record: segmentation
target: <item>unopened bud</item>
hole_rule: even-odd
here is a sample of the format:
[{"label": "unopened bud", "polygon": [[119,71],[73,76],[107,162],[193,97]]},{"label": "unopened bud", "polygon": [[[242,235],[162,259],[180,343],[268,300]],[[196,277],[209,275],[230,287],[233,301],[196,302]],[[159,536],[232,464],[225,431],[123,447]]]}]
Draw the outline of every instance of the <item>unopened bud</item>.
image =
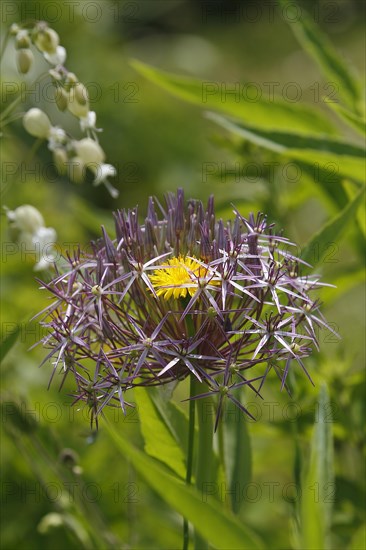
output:
[{"label": "unopened bud", "polygon": [[42,29],[37,32],[35,38],[34,42],[37,47],[41,52],[52,53],[56,52],[56,50],[59,44],[59,37],[56,31],[50,28],[45,28],[47,29]]},{"label": "unopened bud", "polygon": [[71,113],[79,118],[86,117],[89,111],[89,104],[87,91],[84,85],[80,83],[78,83],[70,89],[69,93],[69,97],[68,108]]},{"label": "unopened bud", "polygon": [[19,30],[20,30],[18,25],[15,23],[13,23],[10,28],[9,31],[10,35],[12,35],[13,36],[18,34]]},{"label": "unopened bud", "polygon": [[103,150],[97,142],[90,138],[85,138],[81,140],[74,142],[74,147],[77,154],[83,161],[85,165],[94,165],[96,166],[104,162],[105,155]]},{"label": "unopened bud", "polygon": [[68,105],[68,95],[66,91],[62,88],[61,87],[57,87],[55,91],[55,101],[57,106],[60,111],[65,111]]},{"label": "unopened bud", "polygon": [[70,72],[68,72],[66,77],[65,80],[65,89],[68,91],[79,82],[77,77],[74,73]]},{"label": "unopened bud", "polygon": [[25,30],[20,30],[17,34],[15,38],[15,47],[18,49],[25,49],[30,47],[31,43],[28,32]]},{"label": "unopened bud", "polygon": [[81,105],[87,105],[89,100],[88,97],[88,93],[86,88],[83,84],[79,83],[77,83],[73,89],[74,91],[76,101]]},{"label": "unopened bud", "polygon": [[22,74],[27,74],[32,65],[34,58],[32,51],[29,49],[19,49],[16,56],[16,60],[18,71]]},{"label": "unopened bud", "polygon": [[54,69],[50,69],[48,72],[48,73],[54,81],[58,82],[62,80],[62,76],[58,70]]},{"label": "unopened bud", "polygon": [[58,147],[53,150],[53,159],[57,170],[60,175],[65,175],[67,172],[68,157],[66,152],[62,147]]},{"label": "unopened bud", "polygon": [[77,156],[71,159],[68,163],[67,168],[67,172],[70,180],[78,184],[82,182],[84,178],[85,172],[85,164],[81,158]]},{"label": "unopened bud", "polygon": [[51,124],[49,119],[47,115],[41,110],[37,108],[32,108],[24,115],[23,120],[23,125],[27,132],[31,135],[35,137],[42,138],[48,138],[51,128]]}]

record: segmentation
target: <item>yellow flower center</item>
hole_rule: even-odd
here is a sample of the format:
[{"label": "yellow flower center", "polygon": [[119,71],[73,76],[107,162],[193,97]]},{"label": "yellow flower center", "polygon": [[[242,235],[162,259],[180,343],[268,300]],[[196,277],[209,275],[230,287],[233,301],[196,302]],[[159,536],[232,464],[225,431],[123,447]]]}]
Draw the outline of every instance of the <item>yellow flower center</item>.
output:
[{"label": "yellow flower center", "polygon": [[[200,283],[209,281],[212,277],[208,273],[208,269],[196,261],[195,257],[189,258],[181,256],[170,259],[158,269],[156,269],[150,277],[151,282],[158,296],[163,296],[166,301],[172,298],[185,298],[188,294],[193,297]],[[210,284],[219,284],[216,280]]]}]

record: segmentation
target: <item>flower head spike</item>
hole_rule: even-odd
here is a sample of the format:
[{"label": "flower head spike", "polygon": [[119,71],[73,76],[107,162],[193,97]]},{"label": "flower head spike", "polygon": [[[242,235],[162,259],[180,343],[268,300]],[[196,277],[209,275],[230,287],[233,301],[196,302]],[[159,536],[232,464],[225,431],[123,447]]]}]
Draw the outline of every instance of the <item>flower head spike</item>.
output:
[{"label": "flower head spike", "polygon": [[92,245],[92,253],[79,253],[77,258],[66,258],[70,268],[42,287],[54,296],[54,301],[43,313],[43,323],[50,331],[44,343],[61,369],[62,377],[69,374],[75,378],[76,400],[91,403],[96,417],[106,405],[119,404],[124,412],[128,402],[124,397],[133,387],[162,385],[194,375],[202,385],[202,391],[195,399],[211,395],[217,398],[217,425],[227,398],[246,413],[245,405],[235,396],[243,385],[258,395],[268,374],[274,370],[284,388],[289,369],[298,366],[308,375],[303,361],[318,345],[314,327],[328,327],[319,310],[319,303],[309,295],[321,284],[318,279],[299,275],[301,261],[283,250],[290,244],[282,235],[275,235],[273,227],[262,214],[245,218],[234,209],[234,220],[226,223],[215,218],[213,197],[209,199],[207,208],[198,200],[185,201],[183,191],[179,189],[176,195],[168,193],[165,206],[150,197],[144,224],[139,224],[138,209],[115,212],[116,239],[112,239],[103,228],[102,238]]}]

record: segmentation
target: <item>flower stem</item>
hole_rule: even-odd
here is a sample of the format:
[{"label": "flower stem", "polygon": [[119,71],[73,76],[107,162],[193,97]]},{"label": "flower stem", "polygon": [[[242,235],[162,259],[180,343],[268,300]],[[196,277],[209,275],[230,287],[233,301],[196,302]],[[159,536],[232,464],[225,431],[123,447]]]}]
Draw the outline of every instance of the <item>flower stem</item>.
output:
[{"label": "flower stem", "polygon": [[[212,483],[213,479],[213,435],[214,431],[213,420],[213,409],[212,398],[208,397],[196,400],[198,423],[198,444],[197,457],[196,480],[196,486],[202,495],[205,488],[207,488],[207,484]],[[199,533],[195,530],[194,543],[195,550],[205,550],[209,548],[208,542],[202,538]],[[206,386],[203,390],[203,385],[194,377],[194,392],[196,396],[206,390]]]},{"label": "flower stem", "polygon": [[[186,480],[186,485],[190,485],[192,476],[193,464],[194,437],[195,423],[195,403],[193,399],[189,403],[189,422],[188,445],[187,461]],[[189,526],[188,522],[184,517],[183,530],[183,550],[188,550],[189,542]],[[194,382],[195,378],[193,374],[190,377],[190,397],[194,397]]]}]

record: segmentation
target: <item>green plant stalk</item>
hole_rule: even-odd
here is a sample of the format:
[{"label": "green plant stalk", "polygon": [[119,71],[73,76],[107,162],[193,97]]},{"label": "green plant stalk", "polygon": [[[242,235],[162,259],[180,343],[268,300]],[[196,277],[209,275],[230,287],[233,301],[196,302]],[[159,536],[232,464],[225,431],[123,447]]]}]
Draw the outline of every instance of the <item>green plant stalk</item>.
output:
[{"label": "green plant stalk", "polygon": [[[214,428],[212,414],[212,398],[207,398],[194,400],[192,398],[207,391],[207,387],[202,384],[192,373],[190,379],[190,390],[189,427],[187,461],[186,484],[190,486],[193,469],[194,447],[195,413],[195,409],[197,411],[198,423],[198,443],[196,469],[196,474],[195,479],[197,488],[201,493],[208,483],[212,483],[213,459],[213,434]],[[208,549],[208,543],[195,531],[194,540],[194,546],[196,550],[203,550]],[[183,550],[188,550],[189,542],[189,528],[188,523],[184,518],[183,533]],[[187,316],[185,322],[187,335],[191,336],[195,333],[195,328],[193,320],[191,316]]]},{"label": "green plant stalk", "polygon": [[[187,486],[191,484],[193,465],[194,434],[195,426],[195,403],[192,399],[189,404],[189,425],[188,444],[187,461],[186,482]],[[184,517],[183,528],[183,550],[188,550],[189,544],[189,526],[188,522]],[[191,374],[190,379],[190,396],[193,397],[194,395],[194,382],[195,378],[193,374]]]},{"label": "green plant stalk", "polygon": [[[207,397],[205,398],[196,400],[198,423],[198,443],[197,456],[196,479],[196,487],[202,495],[204,490],[208,486],[207,484],[212,483],[213,469],[213,431],[214,433],[212,398]],[[199,533],[195,532],[194,539],[194,548],[197,550],[207,550],[209,546],[206,540],[203,539]],[[194,394],[197,395],[207,390],[202,385],[192,374]]]}]

